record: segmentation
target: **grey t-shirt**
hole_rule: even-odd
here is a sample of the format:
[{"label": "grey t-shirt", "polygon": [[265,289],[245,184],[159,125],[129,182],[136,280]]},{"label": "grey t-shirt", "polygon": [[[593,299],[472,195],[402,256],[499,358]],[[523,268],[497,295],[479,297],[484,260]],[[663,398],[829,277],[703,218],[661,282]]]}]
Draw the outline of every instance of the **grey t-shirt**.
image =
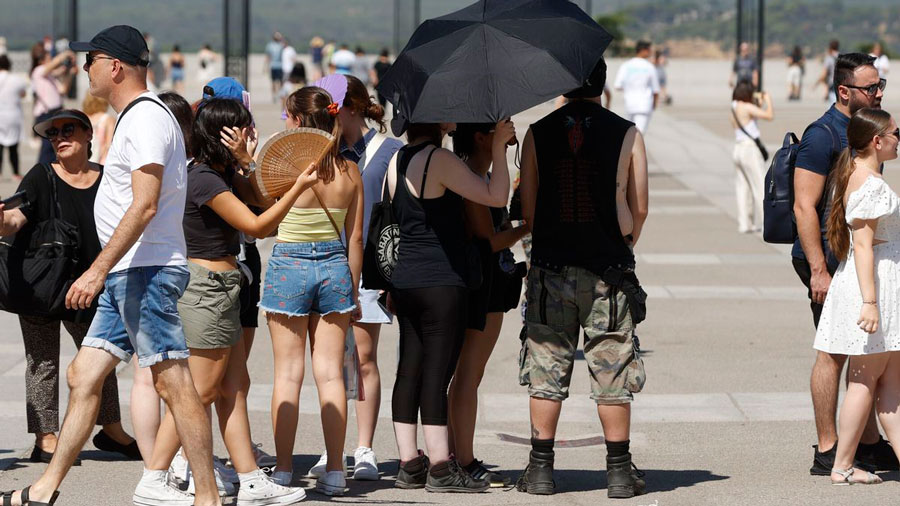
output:
[{"label": "grey t-shirt", "polygon": [[218,194],[231,191],[231,180],[235,172],[228,170],[226,174],[221,174],[204,163],[197,163],[188,167],[187,192],[183,222],[183,227],[188,257],[207,259],[214,259],[238,255],[240,251],[240,235],[237,229],[231,226],[206,204]]},{"label": "grey t-shirt", "polygon": [[745,81],[752,82],[754,72],[758,70],[758,66],[756,60],[751,57],[746,58],[737,58],[734,64],[733,69],[737,76],[737,81],[740,82]]}]

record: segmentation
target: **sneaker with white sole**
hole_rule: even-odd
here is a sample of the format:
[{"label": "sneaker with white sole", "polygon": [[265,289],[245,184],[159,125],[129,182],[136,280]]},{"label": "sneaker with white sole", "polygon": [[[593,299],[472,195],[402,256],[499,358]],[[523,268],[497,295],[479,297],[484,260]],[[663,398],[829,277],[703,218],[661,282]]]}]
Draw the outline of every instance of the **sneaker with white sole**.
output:
[{"label": "sneaker with white sole", "polygon": [[354,480],[374,481],[379,479],[378,463],[374,452],[372,448],[364,447],[360,447],[355,450],[354,457],[354,465],[353,476]]},{"label": "sneaker with white sole", "polygon": [[[318,462],[314,466],[310,468],[307,474],[307,477],[311,477],[318,478],[322,476],[326,473],[327,458],[327,453],[323,453]],[[347,458],[345,454],[342,454],[343,464],[342,462],[342,466],[345,470],[347,466]]]},{"label": "sneaker with white sole", "polygon": [[237,496],[237,506],[265,506],[294,504],[303,500],[306,496],[305,489],[298,487],[290,487],[279,485],[271,481],[260,469],[252,472],[240,475],[241,480],[240,489]]},{"label": "sneaker with white sole", "polygon": [[293,475],[292,471],[274,471],[270,478],[272,482],[278,485],[285,486],[290,486],[293,480]]},{"label": "sneaker with white sole", "polygon": [[181,448],[179,449],[169,466],[169,473],[174,478],[176,483],[187,482],[189,465],[187,460],[185,457]]},{"label": "sneaker with white sole", "polygon": [[167,484],[167,471],[144,469],[143,475],[136,488],[133,495],[133,504],[139,506],[193,506],[195,497]]},{"label": "sneaker with white sole", "polygon": [[[223,479],[219,472],[214,465],[214,474],[218,491],[220,497],[232,496],[235,495],[236,491],[234,484]],[[191,494],[195,494],[195,485],[193,475],[189,467],[189,474],[187,492]]]},{"label": "sneaker with white sole", "polygon": [[325,473],[317,479],[316,486],[317,491],[328,496],[343,496],[348,490],[346,484],[346,473],[343,471],[329,471]]}]

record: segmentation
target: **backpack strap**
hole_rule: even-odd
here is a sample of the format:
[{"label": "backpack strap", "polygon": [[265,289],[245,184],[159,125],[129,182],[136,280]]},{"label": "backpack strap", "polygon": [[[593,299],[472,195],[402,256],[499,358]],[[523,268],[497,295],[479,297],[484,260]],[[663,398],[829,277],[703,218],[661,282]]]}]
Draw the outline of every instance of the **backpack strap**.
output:
[{"label": "backpack strap", "polygon": [[[178,124],[178,121],[165,105],[160,102],[149,97],[142,96],[137,98],[128,104],[124,110],[120,113],[117,119],[114,129],[114,135],[120,122],[125,115],[136,105],[141,102],[149,101],[154,103],[165,110],[174,121]],[[180,131],[180,125],[179,128]]]}]

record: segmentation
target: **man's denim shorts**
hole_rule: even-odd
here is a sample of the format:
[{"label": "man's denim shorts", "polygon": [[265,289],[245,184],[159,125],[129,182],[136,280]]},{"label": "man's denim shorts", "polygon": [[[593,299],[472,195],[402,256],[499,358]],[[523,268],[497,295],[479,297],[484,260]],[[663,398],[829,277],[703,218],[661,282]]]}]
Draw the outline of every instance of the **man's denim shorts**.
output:
[{"label": "man's denim shorts", "polygon": [[177,302],[183,293],[189,281],[189,273],[186,266],[151,266],[147,267],[136,267],[109,274],[105,282],[105,289],[98,299],[98,308],[82,346],[102,349],[127,362],[136,351],[140,367],[148,367],[165,360],[176,359],[186,359],[189,355],[185,340],[182,323],[177,310]]},{"label": "man's denim shorts", "polygon": [[346,254],[340,240],[326,242],[276,243],[269,261],[263,288],[263,293],[259,306],[263,311],[291,316],[306,316],[310,314],[347,313],[356,308],[353,298],[353,284]]}]

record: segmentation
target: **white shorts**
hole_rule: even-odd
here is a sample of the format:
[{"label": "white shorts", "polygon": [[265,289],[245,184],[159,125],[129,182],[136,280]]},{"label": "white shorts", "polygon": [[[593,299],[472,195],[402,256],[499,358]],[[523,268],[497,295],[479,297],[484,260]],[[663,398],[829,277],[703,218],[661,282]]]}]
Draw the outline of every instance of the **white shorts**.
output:
[{"label": "white shorts", "polygon": [[637,129],[643,134],[645,134],[651,117],[651,113],[629,113],[627,118],[635,124]]},{"label": "white shorts", "polygon": [[359,303],[361,307],[362,317],[357,323],[367,323],[388,324],[392,323],[392,316],[378,301],[380,293],[378,290],[371,290],[365,289],[360,286],[359,291]]}]

